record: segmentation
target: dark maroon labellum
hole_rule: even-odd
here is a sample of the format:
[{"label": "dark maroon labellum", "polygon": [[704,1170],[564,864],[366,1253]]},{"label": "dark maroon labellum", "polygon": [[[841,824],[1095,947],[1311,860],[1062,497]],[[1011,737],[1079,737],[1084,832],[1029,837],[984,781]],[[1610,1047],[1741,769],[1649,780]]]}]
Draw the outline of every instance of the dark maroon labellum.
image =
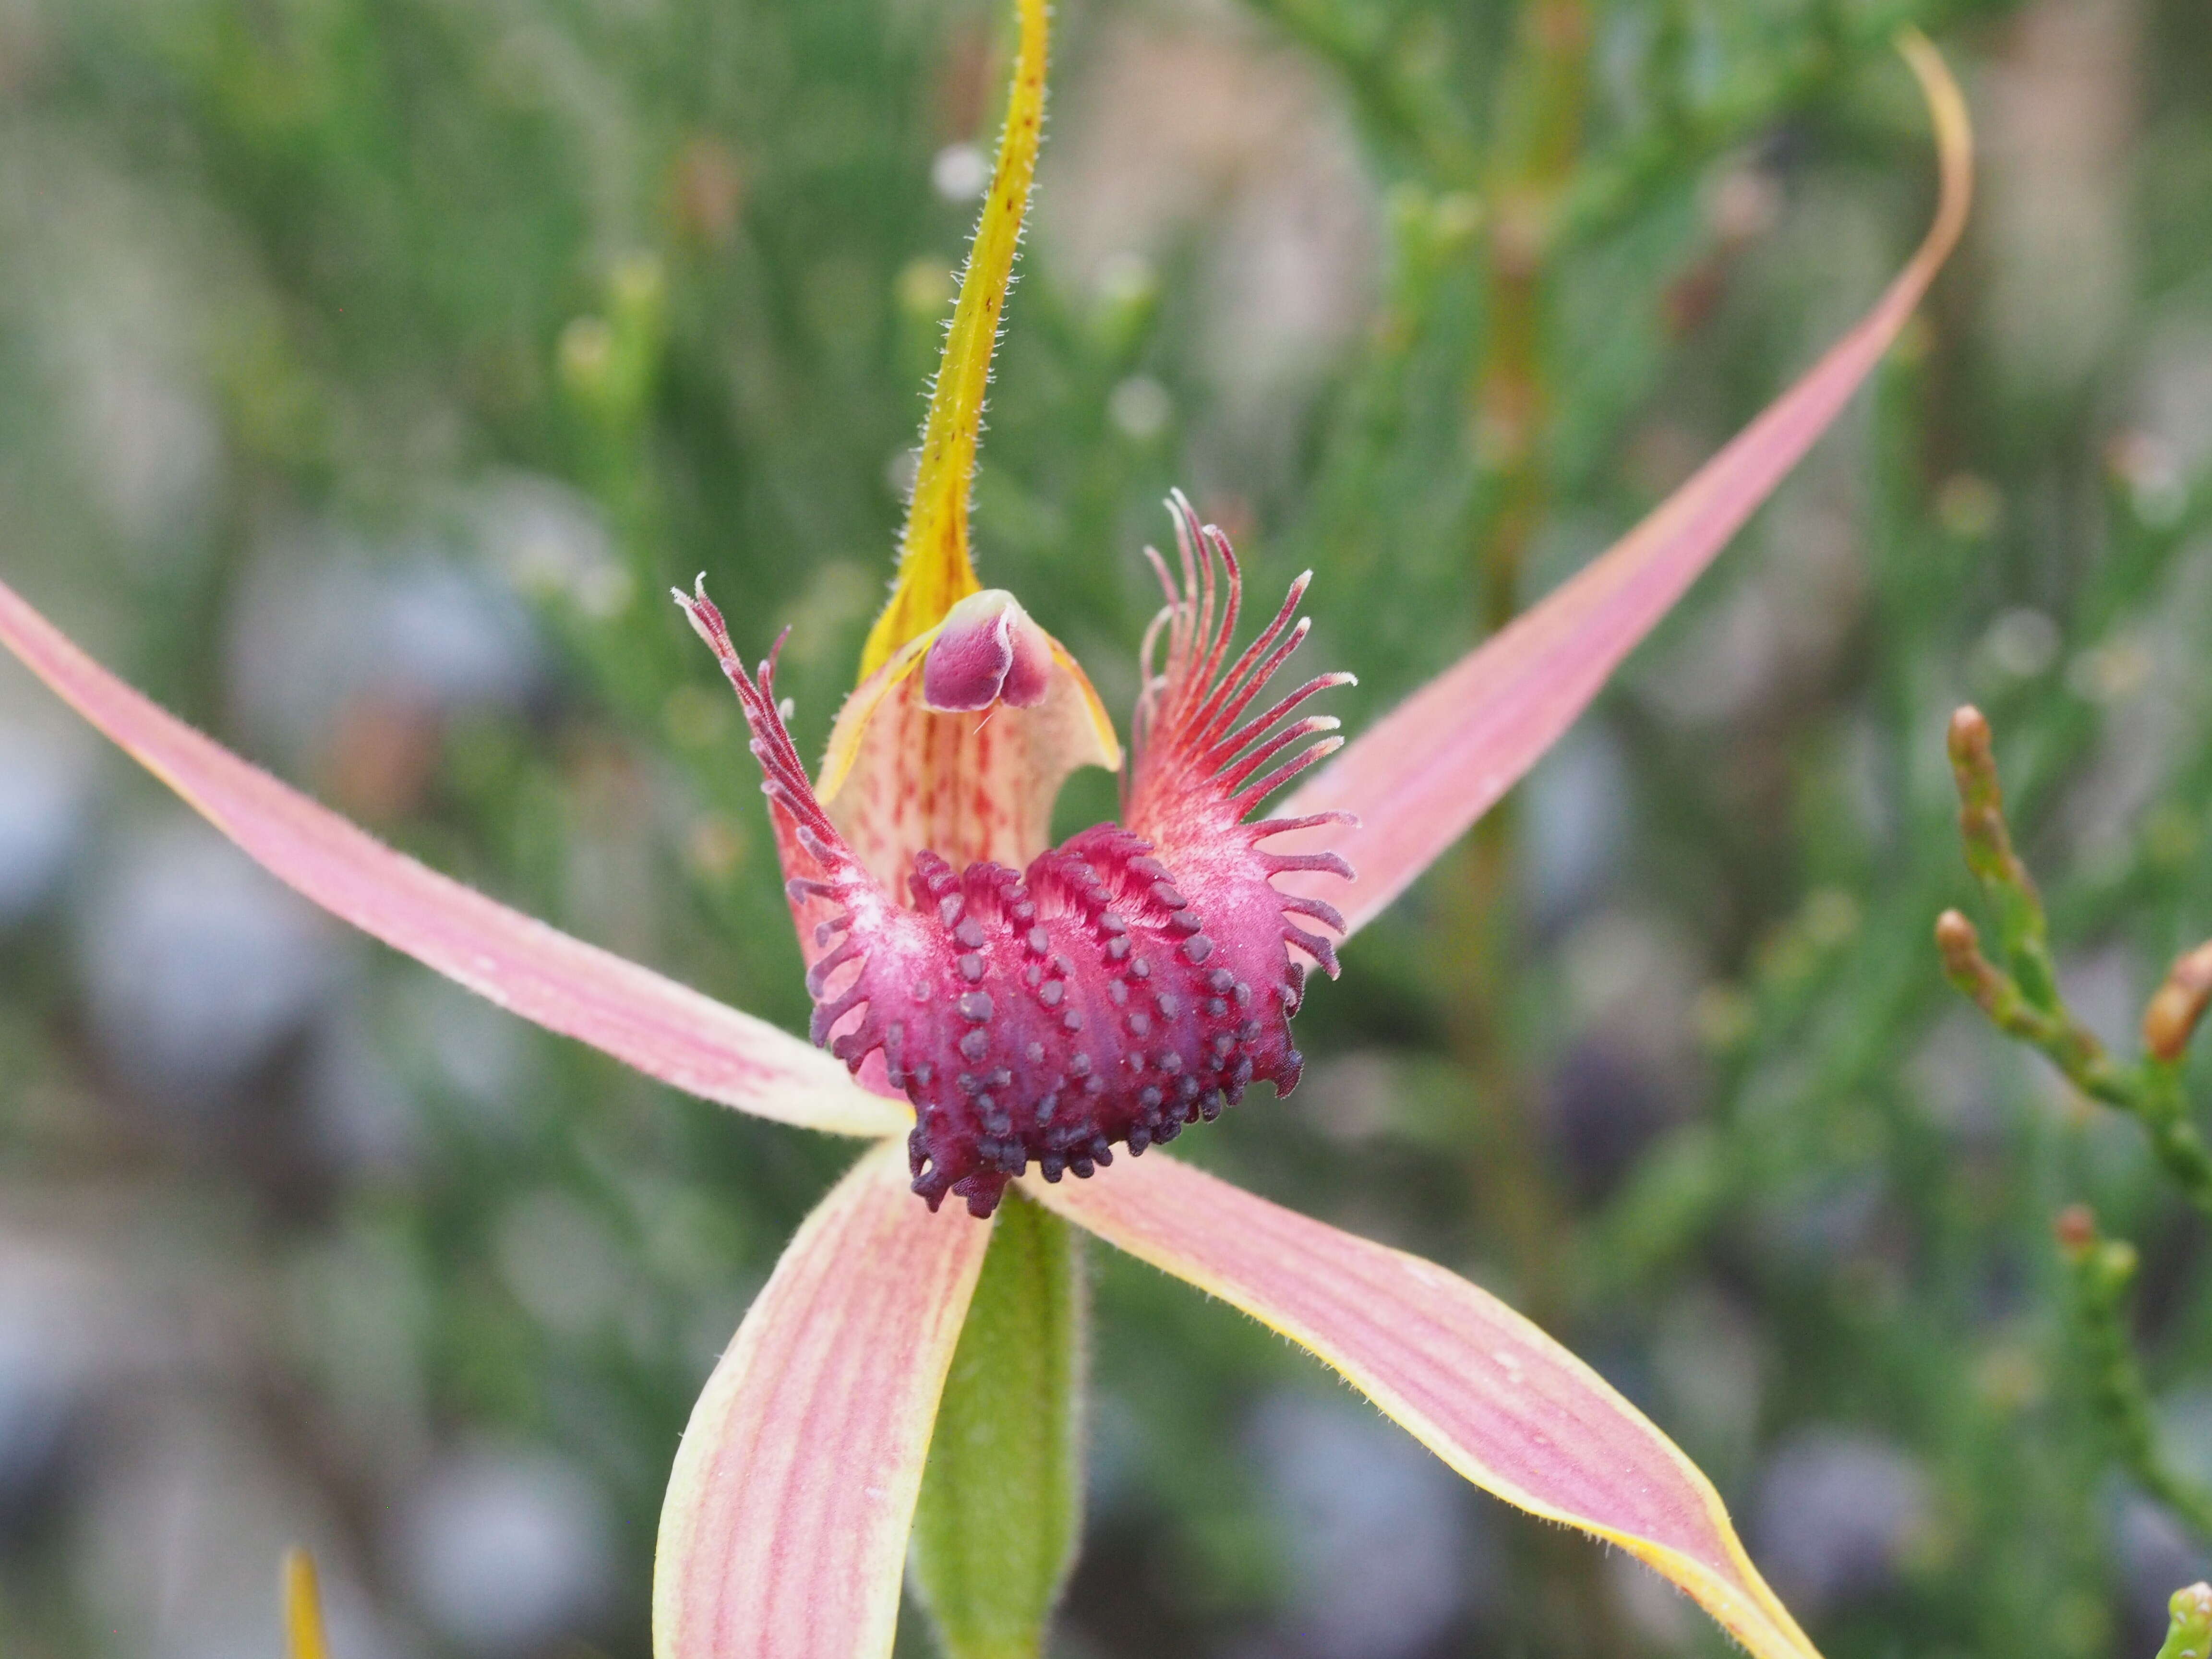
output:
[{"label": "dark maroon labellum", "polygon": [[1235,556],[1217,529],[1200,526],[1176,498],[1182,581],[1153,554],[1166,593],[1167,665],[1146,676],[1126,792],[1130,826],[1094,825],[1018,872],[989,861],[957,870],[933,852],[915,854],[902,903],[858,863],[818,803],[775,705],[772,658],[752,677],[733,654],[720,616],[703,595],[680,599],[739,692],[769,794],[818,868],[791,881],[793,900],[827,899],[839,908],[817,935],[830,947],[808,972],[814,1037],[856,1071],[875,1052],[918,1115],[909,1144],[916,1189],[934,1209],[949,1191],[984,1217],[1033,1160],[1048,1182],[1110,1164],[1115,1144],[1138,1154],[1237,1103],[1255,1079],[1289,1093],[1302,1067],[1288,1030],[1304,993],[1305,957],[1335,974],[1333,945],[1289,918],[1304,915],[1341,933],[1342,921],[1328,903],[1278,891],[1271,878],[1285,871],[1351,872],[1334,853],[1270,854],[1261,842],[1328,819],[1243,821],[1261,799],[1336,745],[1327,738],[1279,761],[1284,750],[1336,725],[1326,717],[1287,718],[1310,696],[1351,677],[1324,674],[1248,720],[1248,708],[1304,638],[1302,576],[1272,622],[1233,663],[1226,660],[1242,586]]}]

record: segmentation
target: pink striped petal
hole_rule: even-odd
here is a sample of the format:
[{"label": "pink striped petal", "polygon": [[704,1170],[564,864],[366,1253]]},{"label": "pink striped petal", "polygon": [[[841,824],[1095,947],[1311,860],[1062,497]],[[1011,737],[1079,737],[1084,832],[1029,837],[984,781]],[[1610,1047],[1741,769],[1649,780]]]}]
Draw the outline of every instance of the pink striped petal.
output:
[{"label": "pink striped petal", "polygon": [[[1969,207],[1972,143],[1965,104],[1934,48],[1915,33],[1900,42],[1931,106],[1943,181],[1936,218],[1923,245],[1869,313],[1799,381],[1615,546],[1352,743],[1327,768],[1276,810],[1286,818],[1345,810],[1360,817],[1361,829],[1306,832],[1313,850],[1334,846],[1358,871],[1353,884],[1306,883],[1340,908],[1352,930],[1375,916],[1494,804],[1565,732],[1613,672],[1829,425],[1896,337],[1957,240]],[[1275,843],[1285,850],[1304,850],[1289,835]]]},{"label": "pink striped petal", "polygon": [[0,586],[0,641],[78,712],[167,784],[268,871],[330,912],[524,1018],[593,1046],[673,1086],[761,1115],[823,1130],[868,1136],[902,1134],[911,1122],[907,1105],[860,1088],[840,1065],[797,1036],[499,904],[396,852],[173,717],[100,667],[3,583]]},{"label": "pink striped petal", "polygon": [[1239,1308],[1322,1358],[1465,1478],[1528,1511],[1582,1528],[1629,1550],[1693,1597],[1759,1659],[1817,1659],[1814,1648],[1748,1560],[1710,1482],[1658,1429],[1572,1354],[1494,1297],[1439,1267],[1288,1211],[1164,1156],[1116,1166],[1105,1179],[1049,1186],[1032,1177],[1025,1189],[1036,1200],[1128,1252]]},{"label": "pink striped petal", "polygon": [[674,1462],[659,1537],[653,1610],[655,1659],[879,1659],[891,1651],[908,1540],[937,1407],[993,1229],[951,1209],[933,1216],[910,1193],[903,1147],[887,1143],[866,1156],[799,1229],[699,1399]]}]

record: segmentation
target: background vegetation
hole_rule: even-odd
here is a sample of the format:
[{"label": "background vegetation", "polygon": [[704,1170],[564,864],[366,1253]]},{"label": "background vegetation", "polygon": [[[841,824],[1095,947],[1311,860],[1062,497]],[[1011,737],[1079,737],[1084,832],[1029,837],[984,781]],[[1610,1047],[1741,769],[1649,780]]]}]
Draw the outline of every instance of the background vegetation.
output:
[{"label": "background vegetation", "polygon": [[[1359,672],[1355,728],[1633,521],[1856,314],[1921,233],[1933,193],[1924,119],[1888,36],[1917,18],[1960,66],[1983,131],[1983,194],[1967,244],[1879,383],[1509,808],[1349,951],[1302,1022],[1310,1080],[1184,1143],[1257,1188],[1461,1267],[1531,1310],[1641,1403],[1716,1477],[1765,1569],[1829,1655],[2148,1655],[2171,1589],[2206,1570],[2212,1457],[2212,1269],[2206,1226],[2131,1124],[2002,1037],[1946,984],[1930,927],[1954,903],[1993,925],[1961,858],[1943,732],[1957,702],[1986,709],[2073,1012],[2122,1054],[2167,961],[2212,929],[2212,15],[2197,0],[1062,0],[1053,130],[976,491],[980,556],[1126,708],[1170,484],[1235,532],[1262,588],[1316,566],[1316,656]],[[0,38],[0,573],[154,695],[448,871],[790,1024],[805,1000],[736,711],[662,591],[703,568],[750,649],[787,621],[801,744],[821,743],[888,569],[905,466],[1003,87],[1003,19],[982,0],[5,0]],[[682,1100],[325,927],[8,670],[0,672],[0,1648],[14,1659],[274,1653],[279,1545],[318,1547],[343,1656],[644,1655],[651,1532],[673,1442],[701,1378],[844,1149]],[[1068,1656],[1652,1655],[1717,1651],[1720,1637],[1639,1568],[1490,1504],[1256,1327],[1098,1249],[1090,1534],[1060,1639]],[[2075,1202],[2141,1254],[2131,1284],[2086,1269]],[[1109,780],[1070,787],[1069,828],[1113,811]]]}]

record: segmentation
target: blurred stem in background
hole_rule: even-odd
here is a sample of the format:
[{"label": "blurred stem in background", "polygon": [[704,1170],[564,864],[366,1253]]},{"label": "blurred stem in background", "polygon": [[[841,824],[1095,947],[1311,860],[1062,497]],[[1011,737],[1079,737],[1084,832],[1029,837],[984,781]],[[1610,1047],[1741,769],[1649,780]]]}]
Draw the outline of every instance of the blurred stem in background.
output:
[{"label": "blurred stem in background", "polygon": [[651,727],[679,678],[660,605],[647,602],[683,576],[669,569],[669,533],[653,465],[653,405],[666,339],[666,277],[658,257],[635,252],[620,260],[605,279],[603,308],[575,317],[563,329],[557,343],[557,380],[567,400],[577,448],[576,477],[605,511],[620,562],[623,587],[611,616],[585,619],[565,631],[565,643],[585,656],[599,682],[628,717]]},{"label": "blurred stem in background", "polygon": [[[1960,799],[1959,823],[1967,863],[1996,912],[2000,965],[1984,955],[1974,925],[1955,908],[1942,913],[1935,933],[1948,977],[2004,1033],[2039,1050],[2081,1094],[2122,1110],[2142,1125],[2162,1166],[2190,1203],[2212,1214],[2212,1160],[2188,1110],[2180,1076],[2189,1039],[2212,995],[2212,945],[2183,955],[2175,963],[2143,1014],[2145,1057],[2133,1066],[2117,1061],[2070,1008],[2060,987],[2043,899],[2012,842],[1988,721],[1978,708],[1959,708],[1949,725],[1948,750]],[[2093,1212],[2078,1203],[2060,1212],[2054,1231],[2069,1279],[2069,1315],[2094,1401],[2121,1462],[2143,1488],[2212,1540],[2212,1492],[2173,1468],[2161,1450],[2154,1410],[2127,1326],[2126,1299],[2140,1261],[2132,1244],[2100,1237]]]},{"label": "blurred stem in background", "polygon": [[1540,0],[1521,12],[1514,53],[1504,74],[1488,194],[1484,343],[1472,390],[1472,428],[1478,488],[1474,544],[1481,627],[1494,633],[1519,609],[1522,568],[1547,505],[1548,360],[1553,346],[1547,321],[1548,273],[1562,203],[1580,158],[1594,24],[1583,0]]},{"label": "blurred stem in background", "polygon": [[[1411,159],[1439,214],[1480,227],[1474,257],[1481,271],[1482,326],[1467,386],[1464,420],[1474,480],[1468,528],[1479,633],[1496,633],[1519,610],[1523,564],[1549,507],[1552,266],[1563,210],[1581,165],[1595,22],[1584,0],[1540,0],[1518,12],[1510,51],[1491,90],[1487,138],[1477,145],[1420,69],[1407,11],[1396,33],[1364,31],[1328,0],[1255,0],[1255,6],[1332,64],[1376,136]],[[1540,1141],[1537,1094],[1515,1024],[1515,988],[1526,954],[1521,935],[1516,793],[1491,810],[1441,876],[1439,921],[1425,947],[1453,1054],[1463,1079],[1461,1144],[1472,1229],[1495,1243],[1521,1309],[1555,1329],[1569,1315],[1561,1270],[1568,1207]],[[1595,1559],[1551,1529],[1522,1526],[1515,1534],[1534,1565],[1544,1642],[1566,1652],[1618,1653],[1623,1643]],[[1394,356],[1410,346],[1438,295],[1424,226],[1401,225],[1401,296],[1385,337]]]},{"label": "blurred stem in background", "polygon": [[2115,1454],[2143,1489],[2185,1519],[2202,1536],[2212,1540],[2212,1493],[2171,1467],[2160,1449],[2156,1419],[2128,1328],[2127,1293],[2140,1265],[2133,1245],[2100,1237],[2092,1212],[2078,1204],[2062,1212],[2053,1230],[2070,1279],[2070,1308],[2079,1352],[2095,1403],[2110,1431]]},{"label": "blurred stem in background", "polygon": [[[1595,23],[1585,0],[1540,0],[1522,9],[1497,97],[1487,167],[1482,346],[1469,392],[1469,429],[1475,478],[1472,532],[1478,626],[1485,635],[1500,631],[1520,609],[1523,568],[1549,505],[1552,352],[1550,270],[1560,210],[1580,162]],[[1446,871],[1445,915],[1439,933],[1452,1045],[1468,1081],[1468,1183],[1474,1223],[1500,1245],[1525,1312],[1553,1329],[1567,1317],[1559,1242],[1566,1233],[1567,1205],[1540,1139],[1538,1093],[1516,1024],[1514,990],[1528,955],[1522,941],[1519,791],[1492,809]],[[1540,1614],[1555,1650],[1606,1657],[1624,1652],[1625,1638],[1598,1559],[1554,1528],[1517,1528],[1538,1569]]]},{"label": "blurred stem in background", "polygon": [[[1469,422],[1476,481],[1472,538],[1480,629],[1493,634],[1510,621],[1519,606],[1522,566],[1547,507],[1549,393],[1548,273],[1559,206],[1579,161],[1593,24],[1583,0],[1540,0],[1519,14],[1515,46],[1498,91],[1487,190],[1489,213],[1484,250],[1484,329],[1480,362],[1471,382]],[[1469,1165],[1475,1217],[1502,1243],[1528,1310],[1541,1322],[1564,1313],[1556,1267],[1564,1206],[1540,1146],[1534,1095],[1511,1025],[1513,971],[1522,957],[1519,934],[1516,801],[1509,797],[1480,823],[1462,855],[1443,935],[1455,1049],[1468,1073],[1473,1120]]]}]

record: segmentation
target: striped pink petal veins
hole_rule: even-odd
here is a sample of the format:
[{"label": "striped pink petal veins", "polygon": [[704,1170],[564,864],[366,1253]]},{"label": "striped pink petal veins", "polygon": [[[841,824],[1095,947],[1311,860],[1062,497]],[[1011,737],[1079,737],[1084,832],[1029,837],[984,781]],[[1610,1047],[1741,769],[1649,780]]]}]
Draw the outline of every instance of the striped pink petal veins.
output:
[{"label": "striped pink petal veins", "polygon": [[1611,550],[1369,729],[1284,805],[1289,817],[1350,811],[1363,821],[1357,834],[1310,832],[1285,844],[1341,850],[1359,869],[1351,889],[1320,887],[1355,930],[1381,911],[1518,781],[1589,704],[1623,659],[1647,635],[1840,412],[1902,329],[1960,235],[1971,196],[1972,139],[1966,106],[1939,56],[1920,36],[1907,34],[1902,47],[1928,98],[1938,143],[1942,191],[1933,225],[1918,250],[1868,314],[1801,380]]},{"label": "striped pink petal veins", "polygon": [[933,1216],[910,1199],[900,1148],[888,1144],[872,1150],[821,1203],[793,1239],[699,1398],[678,1452],[663,1507],[653,1590],[655,1659],[880,1659],[891,1652],[908,1536],[938,1403],[992,1230],[961,1218]]},{"label": "striped pink petal veins", "polygon": [[264,868],[326,910],[522,1017],[586,1042],[673,1086],[757,1115],[832,1132],[870,1136],[903,1132],[905,1109],[859,1087],[836,1066],[791,1034],[503,906],[400,854],[173,717],[103,669],[10,590],[0,585],[0,641],[87,720],[161,778]]},{"label": "striped pink petal veins", "polygon": [[1710,1482],[1667,1437],[1582,1361],[1495,1297],[1437,1266],[1301,1216],[1170,1159],[1156,1160],[1085,1188],[1024,1183],[1030,1196],[1109,1242],[1231,1304],[1315,1353],[1467,1479],[1517,1506],[1620,1545],[1697,1600],[1759,1659],[1814,1659],[1814,1650],[1748,1560]]}]

